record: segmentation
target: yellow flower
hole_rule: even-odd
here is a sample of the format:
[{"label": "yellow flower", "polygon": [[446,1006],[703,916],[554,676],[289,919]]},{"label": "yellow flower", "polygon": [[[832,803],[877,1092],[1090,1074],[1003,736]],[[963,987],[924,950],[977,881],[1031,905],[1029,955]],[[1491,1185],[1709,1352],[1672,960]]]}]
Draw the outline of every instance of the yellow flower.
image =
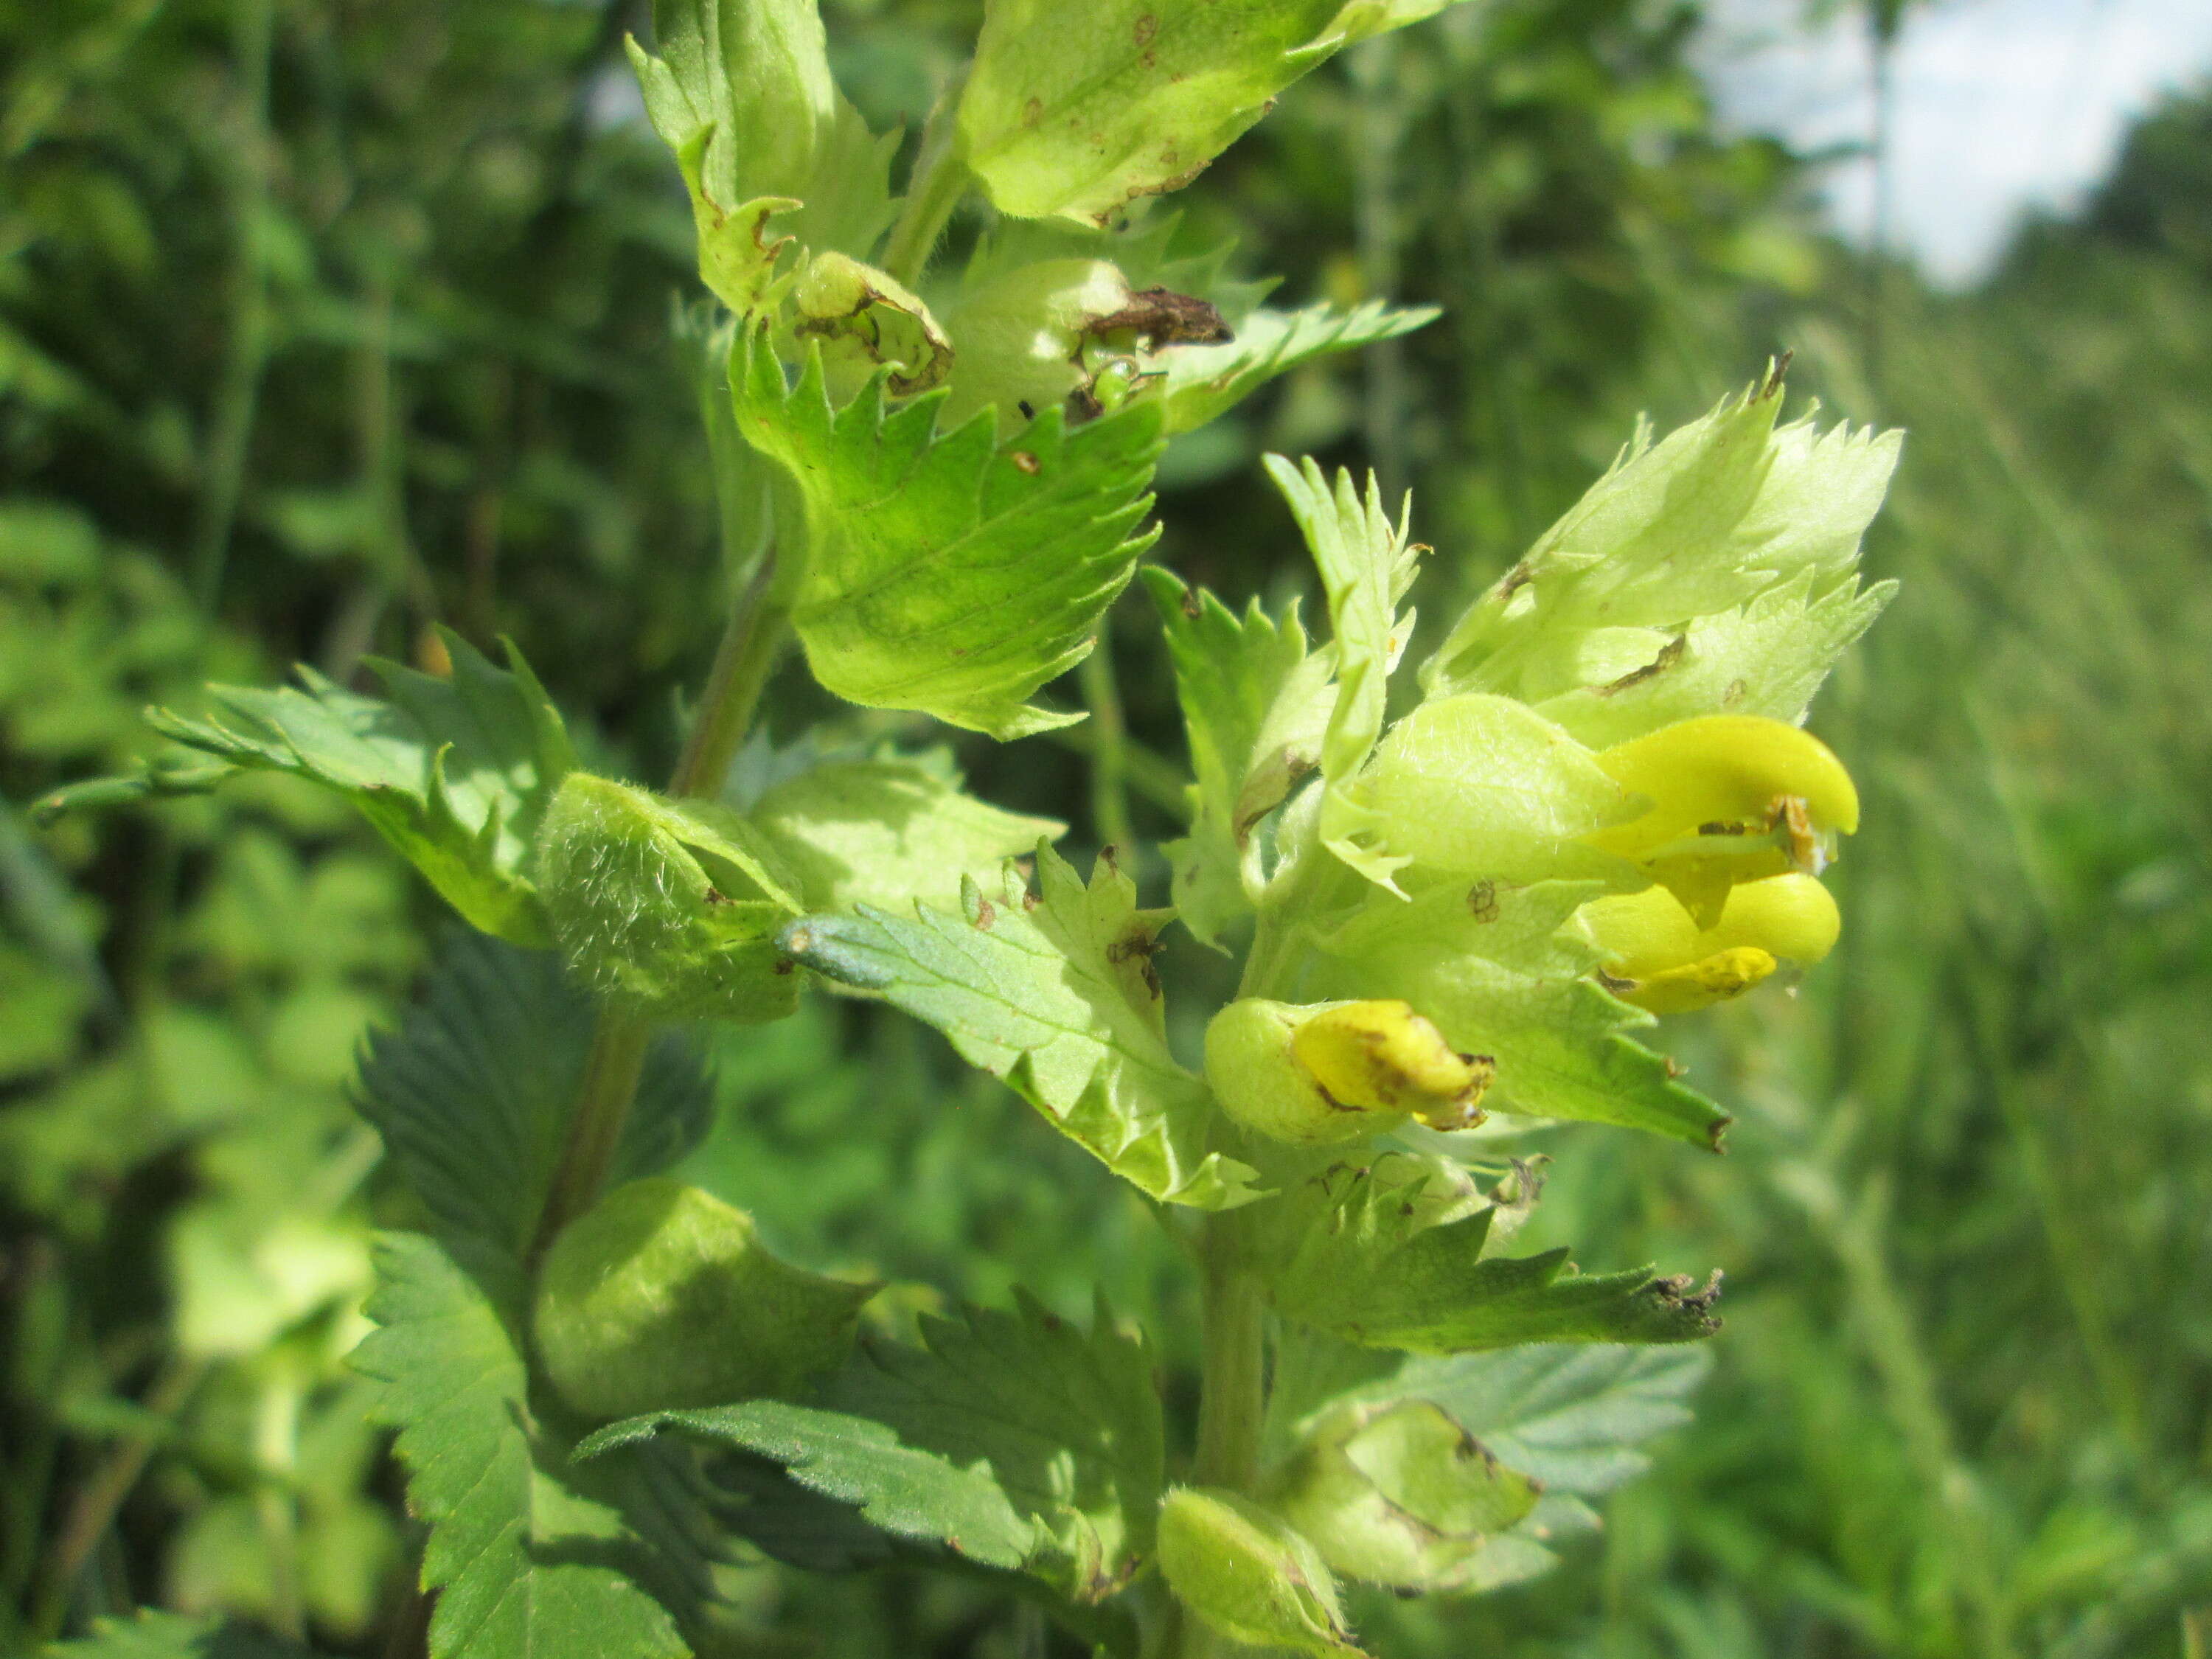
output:
[{"label": "yellow flower", "polygon": [[1820,741],[1798,727],[1763,717],[1716,715],[1682,721],[1599,752],[1597,764],[1616,784],[1649,803],[1638,817],[1589,835],[1589,844],[1633,863],[1679,899],[1699,928],[1716,928],[1736,885],[1792,872],[1816,877],[1832,857],[1836,836],[1856,832],[1859,810],[1856,788],[1839,760]]},{"label": "yellow flower", "polygon": [[1726,895],[1723,910],[1712,926],[1701,928],[1690,913],[1663,886],[1601,898],[1583,908],[1581,919],[1605,956],[1603,969],[1617,994],[1657,1014],[1688,1012],[1741,994],[1771,975],[1783,962],[1807,967],[1826,956],[1840,933],[1840,917],[1832,897],[1818,880],[1795,872],[1735,884]]}]

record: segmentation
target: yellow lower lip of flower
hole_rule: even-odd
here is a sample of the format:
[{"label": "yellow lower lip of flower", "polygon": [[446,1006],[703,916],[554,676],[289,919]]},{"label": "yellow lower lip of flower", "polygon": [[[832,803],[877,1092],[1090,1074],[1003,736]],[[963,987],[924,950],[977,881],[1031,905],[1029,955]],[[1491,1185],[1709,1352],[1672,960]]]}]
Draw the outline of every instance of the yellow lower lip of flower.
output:
[{"label": "yellow lower lip of flower", "polygon": [[1827,956],[1840,933],[1840,916],[1833,899],[1821,883],[1801,873],[1787,873],[1729,888],[1718,920],[1705,927],[1663,886],[1600,898],[1585,906],[1580,915],[1589,934],[1604,954],[1604,971],[1624,999],[1656,1012],[1682,1012],[1741,994],[1772,974],[1782,961],[1808,967]]},{"label": "yellow lower lip of flower", "polygon": [[1743,994],[1774,973],[1778,964],[1771,955],[1754,946],[1733,947],[1697,963],[1662,972],[1644,980],[1626,983],[1614,992],[1623,1000],[1658,1015],[1693,1012]]}]

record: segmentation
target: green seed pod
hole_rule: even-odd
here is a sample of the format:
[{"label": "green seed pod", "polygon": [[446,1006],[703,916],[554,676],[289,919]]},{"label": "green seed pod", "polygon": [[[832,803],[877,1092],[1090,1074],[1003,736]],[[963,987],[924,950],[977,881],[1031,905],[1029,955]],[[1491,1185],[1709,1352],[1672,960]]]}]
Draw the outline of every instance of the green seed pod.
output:
[{"label": "green seed pod", "polygon": [[774,945],[775,933],[801,908],[765,844],[737,814],[708,804],[675,801],[579,771],[568,775],[549,808],[536,844],[538,886],[556,941],[574,973],[603,995],[659,1019],[720,1018],[749,1024],[781,1018],[796,1008],[799,976]]},{"label": "green seed pod", "polygon": [[1244,998],[1225,1006],[1208,1026],[1206,1046],[1206,1073],[1224,1110],[1241,1126],[1273,1139],[1299,1145],[1324,1145],[1387,1133],[1413,1117],[1433,1127],[1456,1130],[1481,1120],[1479,1102],[1495,1070],[1487,1057],[1456,1054],[1433,1024],[1401,1000],[1368,1000],[1299,1006]]},{"label": "green seed pod", "polygon": [[1358,1655],[1329,1569],[1310,1543],[1279,1517],[1247,1498],[1218,1489],[1177,1488],[1167,1494],[1159,1515],[1157,1550],[1162,1572],[1182,1604],[1209,1627],[1238,1642],[1319,1655]]},{"label": "green seed pod", "polygon": [[1442,1408],[1423,1400],[1336,1409],[1315,1427],[1305,1447],[1279,1476],[1271,1501],[1336,1571],[1351,1577],[1403,1589],[1430,1590],[1450,1587],[1486,1542],[1529,1514],[1541,1490],[1537,1482],[1503,1466]]},{"label": "green seed pod", "polygon": [[759,1395],[790,1393],[809,1376],[838,1364],[848,1350],[859,1310],[879,1286],[831,1279],[784,1263],[760,1245],[750,1217],[698,1188],[661,1177],[632,1182],[615,1190],[559,1235],[544,1261],[532,1314],[537,1355],[556,1391],[571,1409],[593,1420],[729,1403]]}]

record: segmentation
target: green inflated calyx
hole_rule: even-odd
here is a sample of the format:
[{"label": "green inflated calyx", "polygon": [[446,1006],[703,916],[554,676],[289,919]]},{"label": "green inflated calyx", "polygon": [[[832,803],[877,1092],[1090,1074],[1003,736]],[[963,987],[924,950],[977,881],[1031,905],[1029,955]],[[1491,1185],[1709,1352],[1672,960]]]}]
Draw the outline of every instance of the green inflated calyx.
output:
[{"label": "green inflated calyx", "polygon": [[696,1187],[654,1177],[620,1187],[560,1234],[544,1259],[533,1311],[533,1336],[539,1361],[562,1401],[585,1418],[613,1419],[660,1410],[705,1407],[792,1392],[811,1376],[839,1364],[848,1349],[859,1310],[878,1287],[825,1278],[785,1263],[760,1245],[750,1217]]},{"label": "green inflated calyx", "polygon": [[1329,1569],[1312,1544],[1277,1515],[1247,1498],[1218,1488],[1178,1488],[1162,1504],[1158,1529],[1158,1559],[1164,1575],[1184,1607],[1211,1628],[1239,1642],[1321,1655],[1358,1655]]},{"label": "green inflated calyx", "polygon": [[773,945],[774,932],[801,908],[767,843],[737,814],[708,803],[677,801],[590,774],[574,773],[564,781],[546,816],[536,847],[540,892],[556,939],[574,975],[602,994],[649,1016],[667,1019],[718,1018],[750,1024],[781,1018],[796,1006],[798,977]]},{"label": "green inflated calyx", "polygon": [[1540,1483],[1503,1466],[1440,1407],[1419,1400],[1338,1408],[1313,1427],[1302,1450],[1285,1467],[1274,1483],[1272,1505],[1310,1540],[1332,1567],[1346,1576],[1404,1589],[1431,1590],[1451,1587],[1489,1540],[1528,1516],[1540,1493]]}]

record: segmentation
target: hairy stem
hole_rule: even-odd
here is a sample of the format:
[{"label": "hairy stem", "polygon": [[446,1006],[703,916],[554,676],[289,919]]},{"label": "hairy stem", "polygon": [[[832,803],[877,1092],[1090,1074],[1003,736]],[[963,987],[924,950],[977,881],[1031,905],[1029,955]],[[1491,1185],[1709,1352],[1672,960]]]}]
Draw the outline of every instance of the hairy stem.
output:
[{"label": "hairy stem", "polygon": [[[789,630],[793,603],[789,582],[779,580],[777,560],[772,551],[763,557],[734,604],[691,729],[670,781],[669,793],[679,796],[714,796],[752,726],[762,694]],[[653,1030],[648,1019],[607,1005],[599,1012],[576,1104],[532,1248],[532,1261],[542,1255],[562,1226],[590,1207],[604,1186],[639,1085]]]},{"label": "hairy stem", "polygon": [[1208,1216],[1201,1243],[1201,1333],[1203,1349],[1200,1407],[1194,1478],[1196,1483],[1248,1493],[1256,1481],[1265,1397],[1265,1299],[1261,1285],[1243,1262],[1237,1215],[1233,1211]]}]

